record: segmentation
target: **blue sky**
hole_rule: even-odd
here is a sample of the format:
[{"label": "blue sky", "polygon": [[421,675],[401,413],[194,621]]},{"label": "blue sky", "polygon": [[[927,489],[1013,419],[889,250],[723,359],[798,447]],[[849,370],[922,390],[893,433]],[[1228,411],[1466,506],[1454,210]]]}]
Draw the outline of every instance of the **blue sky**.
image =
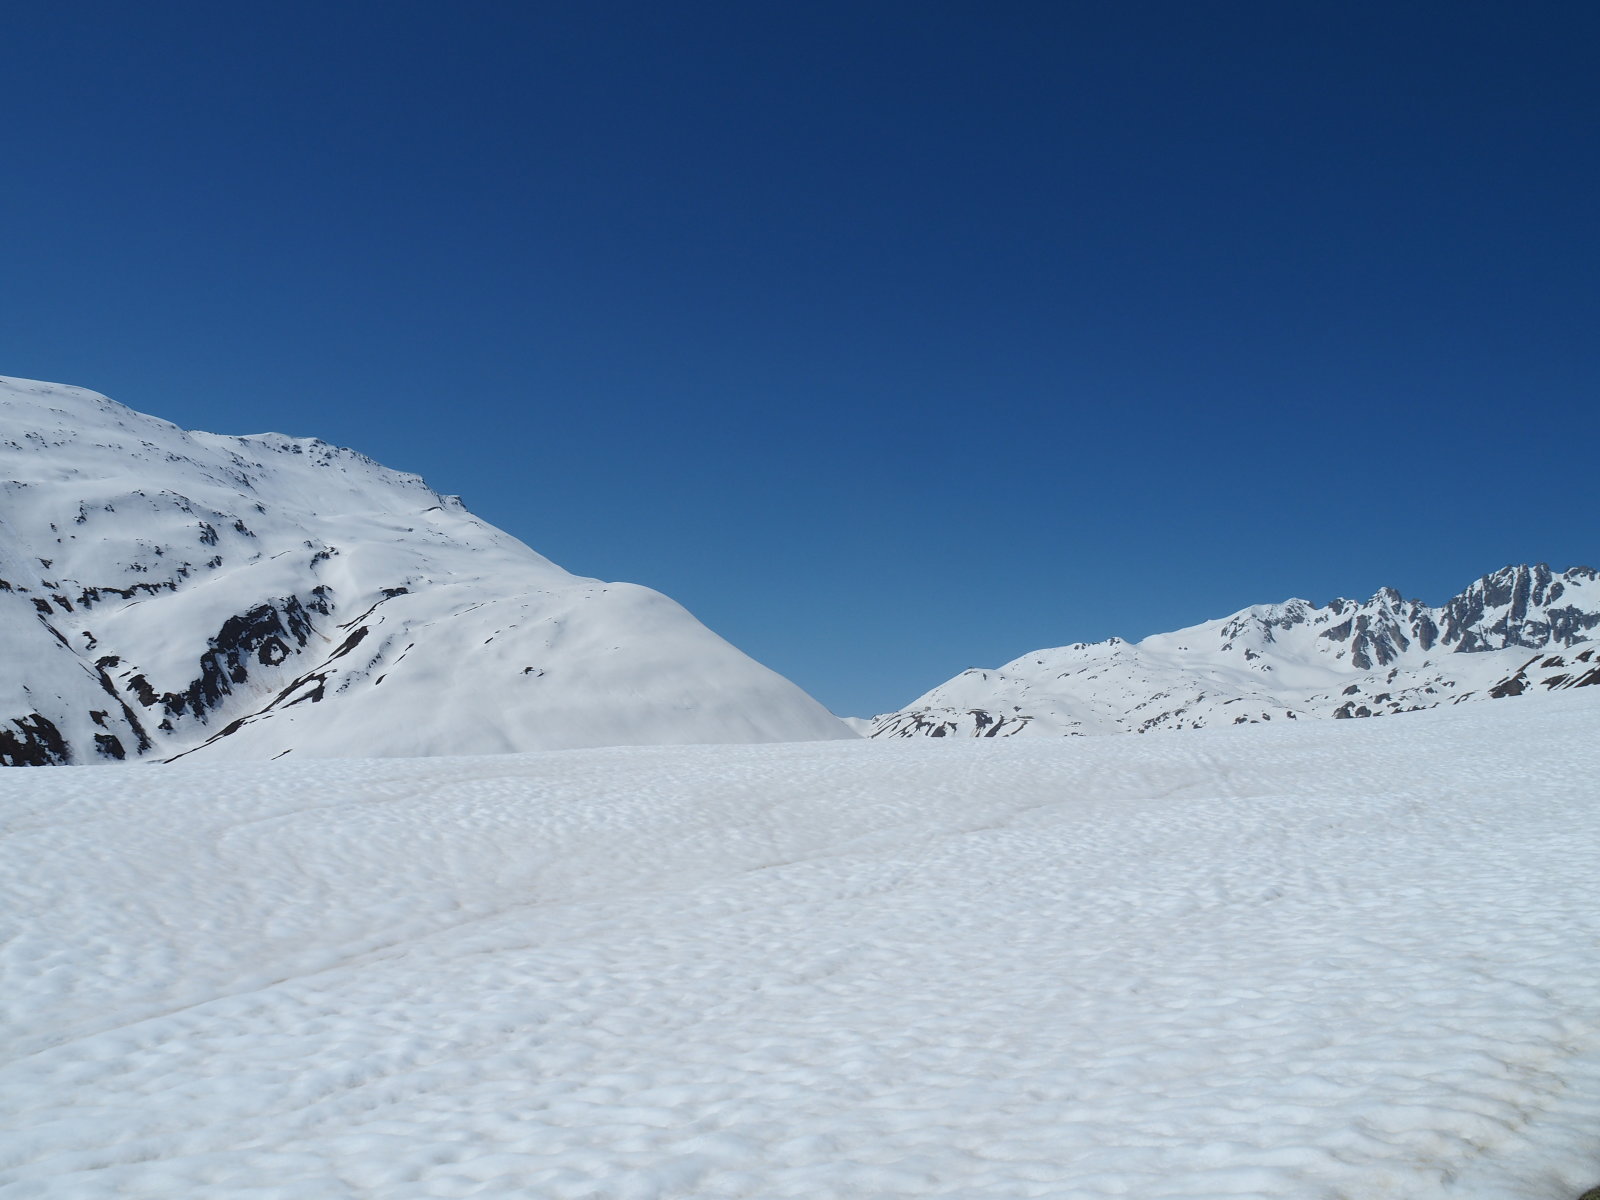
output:
[{"label": "blue sky", "polygon": [[1389,585],[1433,603],[1506,562],[1596,563],[1600,273],[1600,7],[1587,3],[1175,3],[399,3],[376,5],[35,4],[8,16],[0,372],[89,386],[191,428],[320,436],[417,473],[572,571],[653,585],[842,714],[894,708],[962,669],[1070,641],[1150,634],[1296,594],[1320,602]]}]

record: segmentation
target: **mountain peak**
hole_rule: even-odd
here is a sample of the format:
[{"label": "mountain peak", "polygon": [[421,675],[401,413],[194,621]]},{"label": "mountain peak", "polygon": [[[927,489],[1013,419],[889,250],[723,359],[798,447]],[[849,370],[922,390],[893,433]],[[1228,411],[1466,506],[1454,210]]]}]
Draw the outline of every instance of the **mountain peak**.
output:
[{"label": "mountain peak", "polygon": [[717,637],[670,600],[646,588],[575,577],[411,475],[319,439],[270,433],[239,437],[185,431],[81,388],[4,378],[0,383],[0,648],[8,669],[0,683],[0,765],[199,755],[203,758],[478,753],[615,744],[813,739],[854,736],[810,697]]}]

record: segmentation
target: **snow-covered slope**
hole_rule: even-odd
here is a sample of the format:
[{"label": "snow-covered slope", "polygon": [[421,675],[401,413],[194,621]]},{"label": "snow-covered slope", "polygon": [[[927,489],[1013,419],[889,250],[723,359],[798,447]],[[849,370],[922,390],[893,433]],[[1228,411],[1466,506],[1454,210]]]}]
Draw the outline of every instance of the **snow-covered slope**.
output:
[{"label": "snow-covered slope", "polygon": [[1438,705],[1600,684],[1600,587],[1595,569],[1577,566],[1558,575],[1542,564],[1507,568],[1482,578],[1437,609],[1385,588],[1364,603],[1339,598],[1322,608],[1298,599],[1246,609],[1232,616],[1131,643],[1118,639],[1035,651],[997,669],[971,669],[916,699],[907,709],[874,719],[873,737],[1057,735],[1176,729],[1310,717],[1361,717],[1430,708]]},{"label": "snow-covered slope", "polygon": [[634,748],[480,758],[0,771],[0,1194],[85,1200],[577,1200],[896,1200],[1573,1200],[1600,1182],[1600,804],[1600,688],[1526,704],[1465,705],[1391,721],[1278,723],[1169,737]]},{"label": "snow-covered slope", "polygon": [[574,577],[411,476],[315,439],[192,433],[79,388],[9,379],[0,381],[0,761],[16,766],[196,754],[204,758],[436,755],[645,743],[748,742],[851,737],[852,733],[803,692],[711,633],[674,602],[647,588]]}]

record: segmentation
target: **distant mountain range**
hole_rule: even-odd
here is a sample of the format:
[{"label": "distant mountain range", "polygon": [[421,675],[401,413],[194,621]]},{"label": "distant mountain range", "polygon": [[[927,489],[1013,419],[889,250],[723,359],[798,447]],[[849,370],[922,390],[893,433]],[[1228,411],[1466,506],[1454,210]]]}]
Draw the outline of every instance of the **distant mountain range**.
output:
[{"label": "distant mountain range", "polygon": [[872,737],[1062,735],[1185,729],[1286,719],[1368,717],[1457,703],[1600,684],[1600,585],[1595,569],[1577,566],[1558,574],[1540,564],[1508,567],[1479,579],[1440,607],[1431,607],[1386,587],[1364,603],[1340,598],[1320,607],[1299,599],[1248,608],[1228,617],[1131,643],[1116,638],[1034,651],[996,669],[969,669],[899,710],[856,725]]},{"label": "distant mountain range", "polygon": [[576,578],[411,475],[386,469],[355,451],[277,434],[237,437],[186,431],[82,389],[13,379],[0,382],[0,766],[133,760],[468,754],[620,744],[782,741],[853,737],[853,733],[801,690],[717,637],[671,600],[644,587]]}]

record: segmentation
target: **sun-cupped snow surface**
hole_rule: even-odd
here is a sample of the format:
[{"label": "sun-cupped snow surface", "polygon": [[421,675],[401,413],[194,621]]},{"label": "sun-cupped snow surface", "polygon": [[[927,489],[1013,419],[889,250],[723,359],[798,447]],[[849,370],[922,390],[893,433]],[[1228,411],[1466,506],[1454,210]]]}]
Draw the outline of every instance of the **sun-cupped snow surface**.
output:
[{"label": "sun-cupped snow surface", "polygon": [[848,739],[853,733],[799,688],[730,646],[669,599],[645,587],[575,577],[412,476],[319,440],[271,434],[236,437],[186,431],[82,388],[0,378],[0,692],[0,765],[32,765],[194,755],[204,760],[462,754],[626,744]]},{"label": "sun-cupped snow surface", "polygon": [[1570,1200],[1600,1180],[1600,803],[1600,704],[1578,691],[1534,705],[1463,706],[1376,722],[1281,723],[1169,737],[610,749],[481,758],[43,769],[0,776],[6,940],[0,950],[8,1060],[0,1075],[0,1197],[246,1197],[277,1200],[438,1197],[1055,1197],[1073,1200]]}]

